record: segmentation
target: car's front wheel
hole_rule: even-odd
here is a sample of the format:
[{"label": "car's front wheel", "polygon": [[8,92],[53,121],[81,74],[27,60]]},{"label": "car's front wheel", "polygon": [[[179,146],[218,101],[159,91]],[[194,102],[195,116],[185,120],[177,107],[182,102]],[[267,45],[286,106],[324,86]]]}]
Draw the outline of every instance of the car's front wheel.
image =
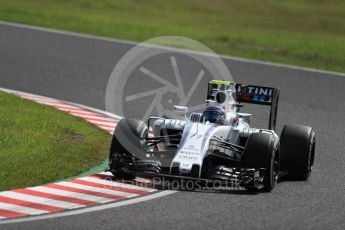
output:
[{"label": "car's front wheel", "polygon": [[[266,133],[254,133],[249,136],[247,141],[243,157],[243,161],[244,167],[251,168],[265,168],[265,174],[263,180],[264,187],[262,191],[270,192],[275,186],[278,180],[279,168],[279,154],[277,146],[275,143],[275,138],[272,134]],[[249,190],[253,189],[248,187],[247,189]]]},{"label": "car's front wheel", "polygon": [[129,167],[134,167],[134,163],[135,159],[143,157],[145,153],[145,143],[144,139],[147,135],[148,130],[147,125],[143,122],[138,120],[130,119],[121,119],[118,123],[114,132],[110,149],[109,158],[109,166],[111,173],[117,177],[129,179],[133,177],[125,172]]}]

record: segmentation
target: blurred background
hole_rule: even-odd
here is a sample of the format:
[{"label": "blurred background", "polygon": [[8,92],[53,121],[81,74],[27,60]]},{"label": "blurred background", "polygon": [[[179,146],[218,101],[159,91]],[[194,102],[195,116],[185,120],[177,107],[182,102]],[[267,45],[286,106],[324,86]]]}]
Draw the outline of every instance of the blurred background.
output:
[{"label": "blurred background", "polygon": [[188,37],[200,41],[218,53],[249,58],[345,72],[345,0],[291,0],[287,1],[273,0],[219,0],[215,1],[199,0],[191,0],[187,1],[179,0],[170,1],[152,0],[59,0],[0,0],[0,20],[16,22],[60,29],[84,33],[136,41],[143,41],[157,36],[168,35],[175,35]]}]

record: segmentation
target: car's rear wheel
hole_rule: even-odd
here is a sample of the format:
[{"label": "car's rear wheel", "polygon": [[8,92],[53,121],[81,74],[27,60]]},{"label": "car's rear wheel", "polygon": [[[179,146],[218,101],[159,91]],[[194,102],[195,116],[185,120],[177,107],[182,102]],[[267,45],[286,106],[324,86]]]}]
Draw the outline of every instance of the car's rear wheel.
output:
[{"label": "car's rear wheel", "polygon": [[129,179],[134,177],[127,173],[129,167],[134,167],[134,163],[135,159],[139,158],[144,157],[145,151],[145,141],[144,139],[147,135],[148,130],[147,125],[143,122],[138,120],[132,119],[121,119],[118,123],[114,132],[111,145],[109,157],[109,162],[110,172],[117,177]]},{"label": "car's rear wheel", "polygon": [[315,155],[315,134],[311,127],[304,126],[298,125],[285,125],[282,131],[280,139],[281,165],[281,170],[288,171],[289,178],[296,180],[307,180],[311,173]]},{"label": "car's rear wheel", "polygon": [[[243,157],[243,163],[245,167],[250,168],[265,168],[265,174],[263,180],[264,187],[262,191],[270,192],[275,186],[278,180],[279,168],[279,164],[280,162],[279,157],[279,153],[275,144],[275,138],[272,134],[264,133],[253,133],[248,138]],[[255,188],[247,187],[248,190],[252,190]]]}]

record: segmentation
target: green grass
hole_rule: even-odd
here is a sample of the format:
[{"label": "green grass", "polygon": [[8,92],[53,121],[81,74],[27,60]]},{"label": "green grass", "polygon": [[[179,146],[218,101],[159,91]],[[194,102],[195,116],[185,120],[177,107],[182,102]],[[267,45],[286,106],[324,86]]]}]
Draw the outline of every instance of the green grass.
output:
[{"label": "green grass", "polygon": [[105,132],[81,119],[70,115],[50,107],[38,104],[34,102],[22,99],[12,95],[0,93],[0,187],[0,191],[5,190],[41,184],[77,175],[91,168],[96,166],[106,159],[111,136]]},{"label": "green grass", "polygon": [[215,1],[197,0],[184,1],[180,0],[169,1],[153,0],[140,1],[136,0],[117,1],[111,0],[12,0],[0,0],[0,20],[6,20],[85,33],[139,41],[162,35],[175,35],[184,36],[195,39],[207,45],[218,53],[312,67],[345,72],[345,1],[339,0],[292,0],[288,1],[272,0],[219,0]]}]

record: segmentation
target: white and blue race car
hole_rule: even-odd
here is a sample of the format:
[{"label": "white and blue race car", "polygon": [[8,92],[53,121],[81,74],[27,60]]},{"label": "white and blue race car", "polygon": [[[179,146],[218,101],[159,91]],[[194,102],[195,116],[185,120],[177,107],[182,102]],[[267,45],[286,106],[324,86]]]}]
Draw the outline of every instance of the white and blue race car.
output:
[{"label": "white and blue race car", "polygon": [[[307,180],[310,175],[314,161],[315,149],[315,134],[312,128],[299,125],[285,125],[279,138],[275,131],[279,94],[279,89],[275,88],[241,84],[224,81],[214,80],[209,83],[205,110],[201,113],[190,113],[187,117],[188,107],[175,106],[175,110],[186,114],[184,119],[169,119],[161,117],[150,117],[147,122],[131,119],[124,119],[120,120],[113,135],[109,158],[109,170],[118,178],[132,178],[138,176],[148,176],[180,181],[192,181],[200,187],[206,187],[210,184],[233,185],[256,191],[271,191],[282,176],[287,176],[295,180]],[[244,103],[249,103],[270,106],[270,115],[268,129],[250,128],[252,114],[239,112]]]}]

